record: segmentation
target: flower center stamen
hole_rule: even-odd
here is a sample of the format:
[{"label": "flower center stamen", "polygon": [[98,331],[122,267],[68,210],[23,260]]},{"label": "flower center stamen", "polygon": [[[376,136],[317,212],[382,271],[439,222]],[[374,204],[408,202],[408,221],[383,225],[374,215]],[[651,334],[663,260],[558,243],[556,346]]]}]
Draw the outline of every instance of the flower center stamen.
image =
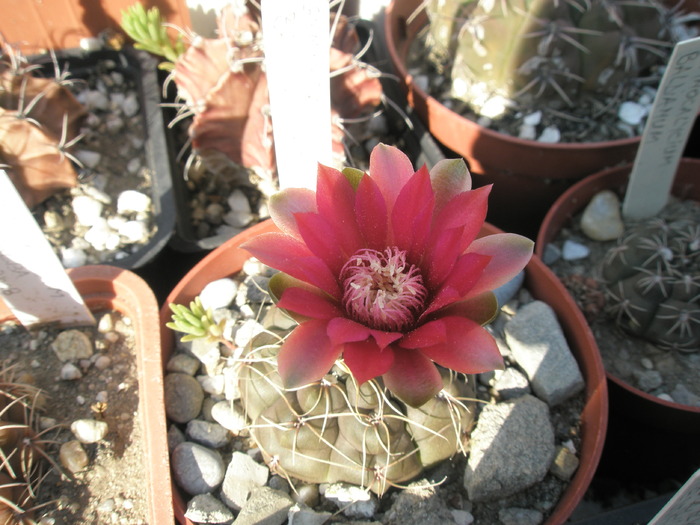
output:
[{"label": "flower center stamen", "polygon": [[389,331],[401,331],[411,325],[423,308],[427,294],[420,271],[416,266],[407,264],[405,251],[392,247],[380,252],[376,250],[364,249],[354,254],[343,267],[340,276],[343,287],[343,304],[348,314],[356,320],[372,328]]}]

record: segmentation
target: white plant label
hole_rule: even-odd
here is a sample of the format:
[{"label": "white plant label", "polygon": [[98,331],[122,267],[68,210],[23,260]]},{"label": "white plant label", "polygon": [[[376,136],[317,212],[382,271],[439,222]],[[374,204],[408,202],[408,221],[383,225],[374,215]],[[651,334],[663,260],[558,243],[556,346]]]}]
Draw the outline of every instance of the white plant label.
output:
[{"label": "white plant label", "polygon": [[624,217],[632,219],[640,219],[653,216],[663,209],[667,202],[678,165],[687,141],[691,128],[700,109],[700,37],[677,43],[657,92],[653,106],[647,121],[631,174],[622,209]]},{"label": "white plant label", "polygon": [[65,325],[90,325],[95,323],[94,317],[86,306],[53,250],[5,171],[0,170],[0,194],[2,198],[0,209],[0,224],[4,224],[0,231],[0,296],[23,326],[29,326],[55,322]]},{"label": "white plant label", "polygon": [[680,489],[673,497],[649,523],[649,525],[690,525],[697,524],[700,516],[700,470],[698,470]]},{"label": "white plant label", "polygon": [[275,151],[280,188],[303,187],[316,190],[317,163],[330,164],[332,151],[329,72],[330,66],[329,0],[265,0],[262,4],[262,22],[266,69],[268,81]]}]

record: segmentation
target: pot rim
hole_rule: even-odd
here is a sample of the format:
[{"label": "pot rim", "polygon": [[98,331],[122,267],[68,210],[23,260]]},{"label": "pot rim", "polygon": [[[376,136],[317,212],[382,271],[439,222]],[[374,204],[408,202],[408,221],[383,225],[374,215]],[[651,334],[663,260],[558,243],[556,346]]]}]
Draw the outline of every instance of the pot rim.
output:
[{"label": "pot rim", "polygon": [[[628,177],[631,172],[633,164],[609,168],[584,178],[570,187],[559,197],[548,211],[540,227],[535,244],[535,254],[541,258],[547,244],[553,240],[566,222],[571,220],[575,215],[585,207],[595,193],[604,189],[623,187],[627,184]],[[606,375],[609,380],[628,392],[643,399],[647,402],[677,411],[700,415],[700,408],[665,400],[652,395],[637,388],[606,370]],[[700,159],[681,158],[677,174],[678,178],[674,182],[673,193],[686,191],[691,176],[696,178],[700,170]]]},{"label": "pot rim", "polygon": [[[563,327],[568,339],[575,337],[579,342],[576,354],[580,367],[586,356],[587,366],[581,366],[586,383],[586,402],[581,415],[582,427],[582,446],[580,452],[580,465],[546,523],[550,525],[565,522],[583,497],[595,473],[601,457],[607,429],[608,415],[608,394],[603,365],[592,335],[585,320],[566,290],[550,270],[534,255],[526,268],[527,280],[531,282],[535,278],[544,279],[545,283],[537,288],[544,294],[558,294],[563,302],[555,308],[558,314],[566,313],[575,327]],[[191,301],[208,282],[236,273],[250,255],[238,247],[246,240],[277,227],[269,219],[248,229],[231,239],[209,254],[187,273],[167,297],[160,311],[160,323],[162,334],[163,354],[166,359],[174,348],[175,336],[164,324],[170,320],[171,312],[168,305],[172,303],[182,304]],[[177,518],[183,525],[195,525],[184,517],[184,505],[178,488],[173,485],[174,503]],[[485,222],[481,235],[497,233],[503,231]]]},{"label": "pot rim", "polygon": [[[524,147],[534,147],[547,151],[574,150],[580,150],[584,151],[593,148],[604,149],[638,145],[641,140],[641,136],[612,140],[592,142],[547,143],[524,139],[496,131],[481,125],[451,110],[416,84],[405,66],[405,57],[409,47],[415,36],[426,23],[426,16],[424,12],[416,16],[411,23],[413,30],[409,30],[408,24],[401,30],[396,25],[400,24],[402,19],[396,12],[399,3],[403,4],[407,0],[392,0],[386,8],[384,27],[386,45],[392,62],[399,74],[405,81],[408,89],[417,96],[423,105],[428,107],[437,113],[449,114],[451,118],[459,121],[462,126],[478,129],[481,134],[509,142]],[[405,32],[406,36],[401,40],[394,39],[398,32]]]}]

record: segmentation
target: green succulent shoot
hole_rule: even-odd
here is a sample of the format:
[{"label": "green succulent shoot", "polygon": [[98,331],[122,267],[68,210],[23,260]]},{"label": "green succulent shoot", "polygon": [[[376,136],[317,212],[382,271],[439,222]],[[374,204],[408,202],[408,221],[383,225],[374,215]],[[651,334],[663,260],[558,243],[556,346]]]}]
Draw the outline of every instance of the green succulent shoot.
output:
[{"label": "green succulent shoot", "polygon": [[172,322],[165,324],[170,329],[187,334],[180,339],[184,342],[192,341],[198,339],[205,339],[214,342],[223,340],[224,326],[225,322],[223,319],[218,323],[214,320],[212,310],[204,308],[199,297],[190,302],[189,309],[186,305],[172,304],[168,305],[173,313]]},{"label": "green succulent shoot", "polygon": [[185,51],[185,44],[180,34],[174,42],[167,33],[167,26],[157,7],[152,7],[147,11],[140,3],[136,3],[121,12],[122,18],[121,24],[122,28],[135,42],[136,48],[164,57],[167,61],[160,64],[158,68],[170,71],[174,68],[174,63]]}]

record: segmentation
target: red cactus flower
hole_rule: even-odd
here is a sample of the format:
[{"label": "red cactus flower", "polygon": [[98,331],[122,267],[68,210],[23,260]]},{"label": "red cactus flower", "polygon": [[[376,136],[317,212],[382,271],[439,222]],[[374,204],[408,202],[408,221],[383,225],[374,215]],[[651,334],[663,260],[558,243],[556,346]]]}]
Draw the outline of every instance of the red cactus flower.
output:
[{"label": "red cactus flower", "polygon": [[243,246],[259,260],[281,271],[269,284],[273,295],[279,298],[278,304],[301,322],[285,340],[278,355],[279,373],[286,387],[295,388],[323,378],[340,356],[359,384],[379,376],[392,393],[412,406],[420,406],[442,389],[442,379],[436,364],[469,375],[503,367],[503,361],[493,337],[481,326],[493,318],[498,308],[492,290],[514,277],[530,260],[534,243],[516,234],[498,234],[476,239],[486,217],[489,186],[471,191],[471,178],[463,160],[442,160],[429,172],[424,166],[415,173],[409,159],[396,148],[380,144],[371,152],[369,174],[348,168],[342,172],[320,164],[316,192],[298,188],[286,189],[273,196],[270,205],[271,216],[281,232],[263,234]]}]

